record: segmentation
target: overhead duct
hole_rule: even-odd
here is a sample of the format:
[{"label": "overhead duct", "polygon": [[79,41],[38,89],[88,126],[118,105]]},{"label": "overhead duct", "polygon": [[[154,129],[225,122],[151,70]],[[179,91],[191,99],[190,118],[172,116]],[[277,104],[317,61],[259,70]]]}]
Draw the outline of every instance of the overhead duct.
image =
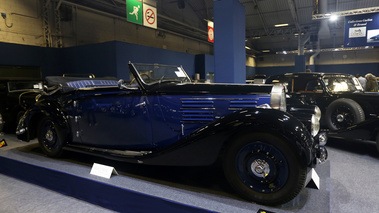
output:
[{"label": "overhead duct", "polygon": [[[329,39],[330,37],[330,30],[328,24],[329,19],[325,19],[321,20],[320,28],[318,34],[318,39]],[[319,12],[320,14],[324,14],[328,13],[327,8],[328,4],[328,0],[319,0]]]},{"label": "overhead duct", "polygon": [[[317,43],[317,48],[315,52],[310,58],[309,65],[314,65],[314,59],[320,52],[320,40],[323,39],[330,39],[330,31],[328,23],[329,19],[322,19],[321,21],[319,30],[317,38],[318,38]],[[319,0],[319,8],[318,12],[321,14],[325,14],[329,11],[327,11],[328,0]]]}]

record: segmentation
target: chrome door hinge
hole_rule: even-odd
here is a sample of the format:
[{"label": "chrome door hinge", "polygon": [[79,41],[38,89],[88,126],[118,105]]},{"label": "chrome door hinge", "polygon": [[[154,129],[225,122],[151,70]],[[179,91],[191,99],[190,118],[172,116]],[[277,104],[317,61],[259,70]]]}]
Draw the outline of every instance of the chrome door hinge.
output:
[{"label": "chrome door hinge", "polygon": [[80,121],[81,116],[75,116],[75,122],[78,123],[79,119]]}]

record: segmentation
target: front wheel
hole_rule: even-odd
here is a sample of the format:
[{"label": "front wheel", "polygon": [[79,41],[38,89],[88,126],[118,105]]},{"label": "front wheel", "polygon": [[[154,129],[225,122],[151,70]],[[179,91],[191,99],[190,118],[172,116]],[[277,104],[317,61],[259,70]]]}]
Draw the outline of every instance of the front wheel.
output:
[{"label": "front wheel", "polygon": [[64,142],[64,136],[60,127],[56,124],[51,117],[44,117],[40,122],[39,124],[38,139],[40,146],[45,154],[50,157],[58,157],[62,154]]},{"label": "front wheel", "polygon": [[285,203],[291,200],[298,195],[305,185],[307,169],[304,163],[301,163],[295,150],[283,139],[271,134],[265,133],[255,133],[242,136],[233,141],[226,150],[225,156],[223,159],[223,167],[226,178],[234,190],[242,197],[250,201],[266,205],[277,205]]}]

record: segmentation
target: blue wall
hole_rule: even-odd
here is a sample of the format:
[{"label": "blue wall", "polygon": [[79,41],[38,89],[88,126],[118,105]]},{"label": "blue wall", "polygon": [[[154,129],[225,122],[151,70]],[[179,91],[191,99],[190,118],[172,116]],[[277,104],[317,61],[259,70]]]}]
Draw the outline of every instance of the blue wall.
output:
[{"label": "blue wall", "polygon": [[[120,78],[128,78],[128,69],[127,65],[129,61],[139,63],[157,63],[175,65],[182,65],[192,79],[199,68],[203,73],[214,72],[214,56],[208,55],[200,55],[202,62],[200,69],[194,57],[200,57],[194,55],[156,48],[115,41],[111,42],[60,49],[3,43],[0,43],[0,60],[0,65],[29,66],[35,66],[40,67],[43,77],[50,75],[61,75],[65,73],[94,73],[97,77],[112,76]],[[364,74],[371,73],[379,77],[379,62],[377,63],[347,64],[335,65],[315,65],[312,71],[317,72],[334,72],[366,75]],[[294,66],[266,67],[252,67],[246,66],[246,77],[256,74],[260,74],[273,75],[294,72]]]},{"label": "blue wall", "polygon": [[61,75],[62,71],[62,64],[60,59],[61,55],[61,50],[54,48],[48,48],[32,46],[12,44],[6,43],[0,43],[0,49],[3,51],[0,51],[0,65],[21,66],[33,66],[40,67],[43,76],[50,75]]},{"label": "blue wall", "polygon": [[[115,41],[110,42],[58,49],[56,48],[50,48],[4,43],[0,43],[0,49],[5,51],[0,51],[0,65],[25,66],[33,66],[40,67],[43,77],[51,75],[61,75],[67,73],[91,73],[98,77],[110,76],[127,79],[129,70],[127,65],[129,61],[136,63],[157,63],[173,65],[182,65],[191,78],[195,73],[195,55],[167,50],[139,45]],[[213,67],[213,57],[206,57],[206,63],[210,63]]]},{"label": "blue wall", "polygon": [[195,55],[168,50],[156,48],[134,44],[127,43],[114,41],[112,42],[115,46],[116,61],[117,67],[117,75],[119,78],[123,78],[127,79],[129,70],[127,66],[128,62],[130,61],[134,63],[157,63],[171,65],[182,65],[185,70],[192,79],[196,71],[195,70]]},{"label": "blue wall", "polygon": [[256,67],[256,74],[264,74],[268,76],[273,75],[288,73],[296,71],[294,66],[279,66],[277,67]]},{"label": "blue wall", "polygon": [[246,66],[246,79],[250,79],[253,78],[253,77],[256,73],[256,67]]},{"label": "blue wall", "polygon": [[316,65],[315,67],[315,71],[320,72],[324,72],[328,73],[331,72],[342,73],[346,73],[354,75],[358,73],[364,76],[365,74],[370,73],[374,74],[374,75],[379,77],[379,63],[363,63],[361,64],[352,64],[332,65]]}]

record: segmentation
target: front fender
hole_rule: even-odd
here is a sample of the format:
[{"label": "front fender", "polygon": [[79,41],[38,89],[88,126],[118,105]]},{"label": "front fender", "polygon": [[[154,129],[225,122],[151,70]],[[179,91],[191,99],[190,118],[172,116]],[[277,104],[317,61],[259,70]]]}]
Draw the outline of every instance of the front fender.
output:
[{"label": "front fender", "polygon": [[254,108],[253,109],[237,111],[215,121],[198,129],[189,135],[172,145],[159,151],[139,158],[140,163],[163,165],[189,165],[187,166],[209,165],[215,162],[222,152],[223,147],[227,147],[228,143],[232,143],[234,138],[243,134],[257,132],[266,132],[277,135],[282,138],[294,148],[298,154],[299,159],[307,166],[311,164],[315,154],[313,147],[313,140],[306,128],[298,119],[287,113],[278,110]]},{"label": "front fender", "polygon": [[27,110],[20,120],[16,130],[17,138],[24,141],[29,141],[33,139],[37,136],[39,123],[42,117],[52,117],[54,121],[56,121],[63,131],[70,131],[69,124],[67,118],[66,113],[62,111],[58,103],[51,101],[47,101],[45,100],[41,102],[38,102],[32,107]]}]

